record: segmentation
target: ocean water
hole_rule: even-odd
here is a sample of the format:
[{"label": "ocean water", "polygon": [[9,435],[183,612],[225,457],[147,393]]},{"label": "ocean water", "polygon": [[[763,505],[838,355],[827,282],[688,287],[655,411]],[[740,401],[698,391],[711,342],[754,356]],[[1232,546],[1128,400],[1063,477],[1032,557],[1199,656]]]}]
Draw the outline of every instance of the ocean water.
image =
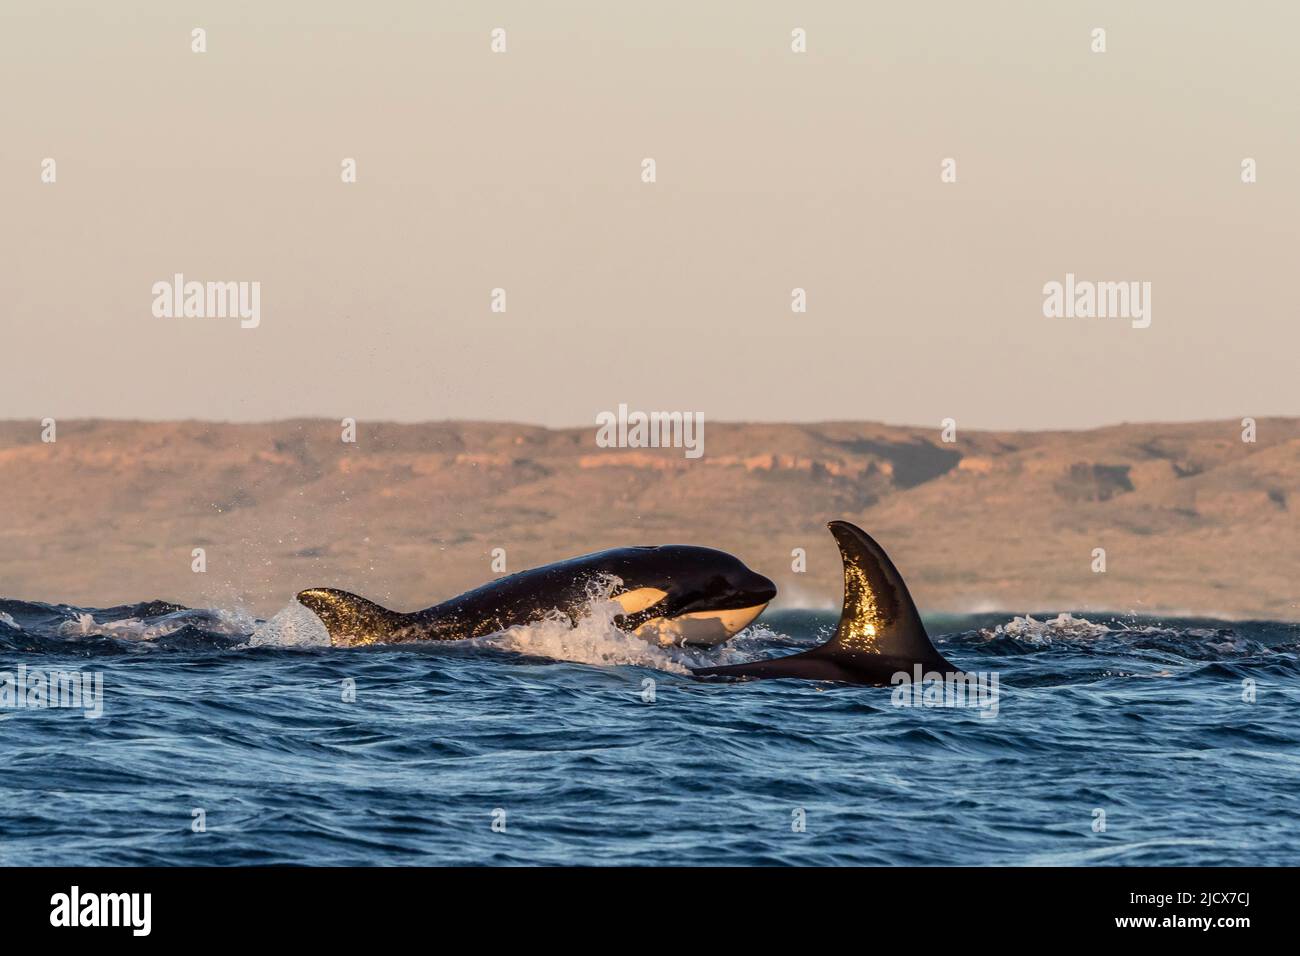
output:
[{"label": "ocean water", "polygon": [[38,683],[52,671],[87,673],[87,691],[102,687],[100,717],[86,717],[87,707],[0,706],[0,865],[271,864],[1294,864],[1300,861],[1300,624],[993,615],[927,620],[939,648],[959,667],[999,678],[993,708],[895,706],[893,690],[789,681],[705,684],[688,676],[687,665],[793,652],[824,640],[836,615],[807,611],[771,613],[721,651],[695,653],[652,647],[613,628],[604,605],[576,629],[554,621],[474,642],[356,649],[321,647],[323,632],[306,609],[292,605],[267,623],[227,611],[185,609],[162,603],[95,609],[0,600],[0,671]]}]

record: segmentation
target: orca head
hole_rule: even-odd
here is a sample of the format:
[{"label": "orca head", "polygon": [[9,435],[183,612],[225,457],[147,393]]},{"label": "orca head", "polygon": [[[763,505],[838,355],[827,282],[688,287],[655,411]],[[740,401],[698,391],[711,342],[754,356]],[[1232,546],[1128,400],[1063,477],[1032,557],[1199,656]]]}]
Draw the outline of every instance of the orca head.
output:
[{"label": "orca head", "polygon": [[637,549],[648,553],[623,575],[624,589],[614,597],[623,606],[623,626],[641,636],[663,644],[715,645],[726,640],[752,623],[775,596],[778,589],[770,579],[753,571],[733,555],[709,548],[679,545]]}]

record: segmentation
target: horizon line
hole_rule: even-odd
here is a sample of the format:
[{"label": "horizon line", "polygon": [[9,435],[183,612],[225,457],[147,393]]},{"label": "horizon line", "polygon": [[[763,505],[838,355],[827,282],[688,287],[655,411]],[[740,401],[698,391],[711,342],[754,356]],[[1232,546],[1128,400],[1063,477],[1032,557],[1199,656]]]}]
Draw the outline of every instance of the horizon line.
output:
[{"label": "horizon line", "polygon": [[[238,420],[194,417],[168,418],[69,416],[65,418],[46,416],[60,423],[98,423],[164,425],[187,424],[250,427],[290,424],[298,422],[335,422],[343,419],[325,415],[299,415],[280,418]],[[1022,427],[990,427],[957,423],[959,431],[990,433],[1006,432],[1027,433],[1084,432],[1136,426],[1192,426],[1230,423],[1239,428],[1242,418],[1198,418],[1188,419],[1120,421],[1088,426]],[[449,418],[409,420],[350,416],[359,424],[417,427],[435,425],[487,425],[516,427],[558,432],[590,429],[597,426],[598,422],[570,425],[549,425],[512,419]],[[710,424],[732,426],[785,426],[872,425],[907,430],[943,429],[943,422],[928,424],[900,423],[868,418],[837,418],[831,419],[780,420],[707,419]],[[1300,414],[1266,414],[1247,416],[1255,420],[1300,420]],[[0,426],[34,423],[39,424],[43,418],[31,417],[0,418]]]}]

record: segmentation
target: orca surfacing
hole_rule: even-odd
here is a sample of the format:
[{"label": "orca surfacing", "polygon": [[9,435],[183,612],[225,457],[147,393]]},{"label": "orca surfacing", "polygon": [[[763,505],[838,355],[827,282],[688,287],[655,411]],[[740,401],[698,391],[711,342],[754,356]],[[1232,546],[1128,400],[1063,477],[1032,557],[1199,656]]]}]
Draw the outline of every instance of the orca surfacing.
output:
[{"label": "orca surfacing", "polygon": [[828,642],[809,651],[780,658],[693,670],[697,676],[731,678],[796,678],[866,685],[889,685],[894,673],[911,673],[918,664],[924,672],[951,673],[960,672],[937,651],[926,632],[903,579],[883,549],[864,531],[845,521],[831,521],[828,526],[839,546],[844,568],[844,594],[842,611],[836,632]]},{"label": "orca surfacing", "polygon": [[621,605],[623,613],[615,619],[620,628],[665,644],[713,645],[725,640],[752,622],[776,594],[775,585],[726,552],[691,545],[610,549],[510,575],[423,610],[409,613],[390,610],[356,595],[336,589],[316,588],[300,592],[296,599],[322,619],[334,646],[455,640],[483,637],[515,626],[536,623],[557,612],[576,621],[586,613],[593,597],[607,594]]},{"label": "orca surfacing", "polygon": [[[623,608],[615,623],[622,629],[663,643],[711,646],[723,642],[755,620],[776,594],[775,585],[728,553],[707,548],[673,545],[612,549],[513,574],[412,614],[390,610],[346,591],[319,587],[300,592],[296,598],[323,621],[335,646],[471,639],[538,622],[558,612],[576,621],[587,613],[593,598],[607,594]],[[808,651],[784,657],[692,670],[697,677],[732,679],[788,678],[884,686],[898,673],[962,673],[939,653],[928,636],[903,579],[883,549],[866,532],[846,521],[831,521],[828,526],[840,549],[844,572],[843,607],[835,634],[828,642]]]}]

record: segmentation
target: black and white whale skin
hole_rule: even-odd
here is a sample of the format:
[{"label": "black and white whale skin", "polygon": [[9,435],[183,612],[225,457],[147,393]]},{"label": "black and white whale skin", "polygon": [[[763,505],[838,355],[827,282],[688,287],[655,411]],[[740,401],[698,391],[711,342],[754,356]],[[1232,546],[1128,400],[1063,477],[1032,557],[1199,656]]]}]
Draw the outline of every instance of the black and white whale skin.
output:
[{"label": "black and white whale skin", "polygon": [[828,526],[839,546],[844,567],[844,593],[842,613],[835,634],[828,642],[806,652],[779,658],[693,670],[697,676],[708,678],[795,678],[866,685],[890,685],[892,676],[901,672],[911,675],[918,663],[926,673],[961,673],[938,652],[927,634],[904,581],[883,549],[861,529],[845,521],[832,521]]},{"label": "black and white whale skin", "polygon": [[296,599],[322,619],[334,646],[457,640],[486,636],[514,626],[536,623],[558,612],[576,621],[590,612],[592,597],[608,595],[622,607],[614,622],[622,629],[664,644],[713,645],[724,641],[754,621],[776,594],[775,584],[726,552],[696,546],[670,545],[610,549],[506,576],[427,609],[410,613],[390,610],[349,592],[327,588],[300,591]]}]

